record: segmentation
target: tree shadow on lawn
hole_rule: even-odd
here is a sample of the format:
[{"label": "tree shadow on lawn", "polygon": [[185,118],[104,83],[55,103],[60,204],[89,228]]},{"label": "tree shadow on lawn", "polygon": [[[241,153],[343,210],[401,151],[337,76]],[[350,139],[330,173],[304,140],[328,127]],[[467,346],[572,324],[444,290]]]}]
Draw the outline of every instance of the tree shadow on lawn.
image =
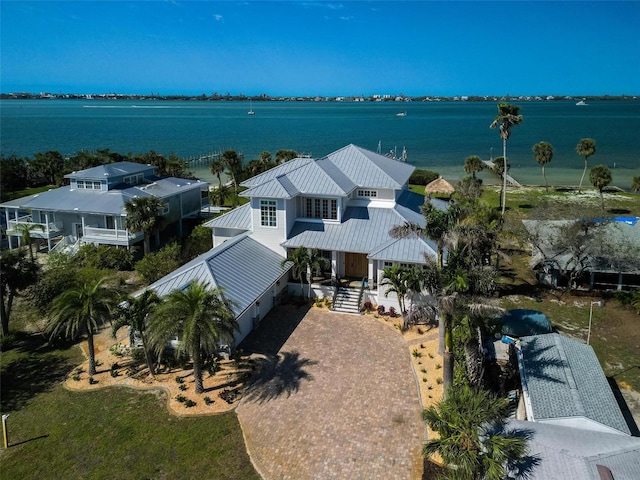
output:
[{"label": "tree shadow on lawn", "polygon": [[259,373],[252,383],[248,387],[243,397],[248,401],[253,401],[261,404],[279,397],[286,394],[288,398],[293,393],[298,391],[303,380],[310,381],[314,378],[304,368],[310,366],[317,364],[317,362],[309,359],[300,358],[300,353],[296,351],[291,352],[283,352],[277,355],[271,355],[256,360],[258,367]]},{"label": "tree shadow on lawn", "polygon": [[[3,363],[0,380],[2,387],[0,394],[0,401],[3,412],[16,411],[27,405],[28,401],[40,393],[48,391],[64,380],[74,367],[62,351],[49,345],[41,335],[17,334],[17,338],[9,350],[3,349]],[[13,354],[18,358],[12,359]]]}]

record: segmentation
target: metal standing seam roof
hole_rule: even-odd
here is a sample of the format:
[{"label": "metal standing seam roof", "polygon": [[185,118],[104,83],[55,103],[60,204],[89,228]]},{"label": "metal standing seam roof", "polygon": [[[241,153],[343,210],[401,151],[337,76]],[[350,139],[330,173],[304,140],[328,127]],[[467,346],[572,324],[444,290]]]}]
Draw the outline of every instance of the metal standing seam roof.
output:
[{"label": "metal standing seam roof", "polygon": [[66,178],[70,178],[94,180],[101,180],[107,178],[146,172],[156,170],[155,166],[133,162],[125,161],[102,165],[82,170],[73,172],[64,176]]},{"label": "metal standing seam roof", "polygon": [[286,174],[313,162],[315,161],[310,158],[296,158],[268,170],[262,173],[252,177],[240,183],[240,185],[246,187],[252,187],[260,185],[270,181],[279,176],[286,175]]},{"label": "metal standing seam roof", "polygon": [[226,213],[204,223],[203,226],[211,228],[217,227],[222,228],[229,228],[247,230],[251,230],[252,226],[251,212],[252,213],[250,202],[235,208]]},{"label": "metal standing seam roof", "polygon": [[389,260],[407,263],[423,263],[425,255],[433,258],[437,258],[437,247],[431,240],[417,236],[415,236],[399,239],[392,239],[369,254],[368,258],[375,260]]},{"label": "metal standing seam roof", "polygon": [[282,268],[281,263],[285,258],[245,234],[231,239],[194,259],[148,287],[156,291],[159,296],[165,296],[174,290],[184,288],[194,281],[207,282],[212,288],[223,287],[226,297],[235,303],[234,313],[238,316],[249,307],[269,288],[287,272],[288,268]]},{"label": "metal standing seam roof", "polygon": [[403,224],[408,221],[417,223],[424,227],[424,220],[422,216],[408,209],[404,209],[407,216],[404,216],[395,208],[350,207],[346,209],[341,223],[322,223],[303,221],[295,222],[288,240],[283,243],[284,247],[296,248],[302,246],[324,250],[331,250],[361,253],[369,253],[385,244],[391,239],[389,231],[392,227]]},{"label": "metal standing seam roof", "polygon": [[592,347],[556,333],[550,333],[520,338],[520,343],[526,382],[535,420],[578,417],[585,417],[624,433],[631,434]]},{"label": "metal standing seam roof", "polygon": [[182,191],[197,189],[201,190],[204,188],[208,189],[208,183],[196,180],[192,180],[173,177],[168,177],[166,178],[158,179],[148,184],[130,187],[131,189],[148,193],[159,198],[168,198]]}]

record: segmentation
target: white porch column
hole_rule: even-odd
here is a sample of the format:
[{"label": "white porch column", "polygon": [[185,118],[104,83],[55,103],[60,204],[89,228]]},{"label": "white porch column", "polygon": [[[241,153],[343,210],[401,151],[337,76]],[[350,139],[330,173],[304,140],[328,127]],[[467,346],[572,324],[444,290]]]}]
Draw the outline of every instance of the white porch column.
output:
[{"label": "white porch column", "polygon": [[338,260],[338,252],[336,251],[332,251],[331,266],[331,273],[332,279],[336,279],[338,274],[338,264],[337,266]]},{"label": "white porch column", "polygon": [[371,289],[374,283],[374,260],[372,259],[368,259],[368,285]]},{"label": "white porch column", "polygon": [[49,214],[47,211],[45,214],[46,229],[45,230],[47,237],[48,251],[51,251],[52,246],[51,243],[50,227],[49,220]]}]

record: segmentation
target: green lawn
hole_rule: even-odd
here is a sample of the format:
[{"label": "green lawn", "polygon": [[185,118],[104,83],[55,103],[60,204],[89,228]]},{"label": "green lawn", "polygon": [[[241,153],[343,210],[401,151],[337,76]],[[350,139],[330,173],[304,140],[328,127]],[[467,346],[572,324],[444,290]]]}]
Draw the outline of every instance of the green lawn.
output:
[{"label": "green lawn", "polygon": [[195,418],[181,418],[168,413],[165,393],[144,393],[125,388],[113,388],[86,393],[70,392],[62,387],[61,379],[82,360],[78,347],[50,349],[43,345],[39,336],[18,338],[17,346],[2,351],[2,414],[9,413],[8,426],[10,448],[0,452],[2,478],[77,479],[259,479],[247,455],[241,430],[235,413]]}]

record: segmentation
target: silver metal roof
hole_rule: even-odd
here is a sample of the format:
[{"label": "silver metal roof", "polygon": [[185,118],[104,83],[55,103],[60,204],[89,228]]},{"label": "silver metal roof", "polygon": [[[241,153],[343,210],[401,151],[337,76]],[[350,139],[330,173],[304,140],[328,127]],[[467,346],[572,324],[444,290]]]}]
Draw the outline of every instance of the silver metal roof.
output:
[{"label": "silver metal roof", "polygon": [[251,206],[249,202],[245,204],[235,208],[226,213],[204,223],[203,226],[211,228],[217,227],[226,228],[230,228],[246,230],[251,230],[252,226],[251,217]]},{"label": "silver metal roof", "polygon": [[636,480],[640,478],[640,439],[631,436],[600,432],[591,434],[580,429],[557,425],[533,422],[509,420],[506,428],[510,431],[528,432],[530,436],[527,445],[530,456],[539,458],[539,464],[531,472],[530,480],[602,480],[595,465],[602,465],[611,470],[614,480]]},{"label": "silver metal roof", "polygon": [[115,163],[107,164],[94,167],[78,171],[65,175],[65,178],[71,178],[95,180],[101,180],[107,178],[146,172],[152,172],[157,168],[154,166],[134,162],[124,161]]},{"label": "silver metal roof", "polygon": [[437,246],[432,240],[416,236],[399,239],[390,239],[389,241],[370,253],[368,257],[375,260],[387,260],[406,263],[424,263],[424,259],[425,255],[432,258],[437,258]]},{"label": "silver metal roof", "polygon": [[285,274],[288,268],[282,268],[281,263],[284,258],[247,235],[240,235],[229,240],[196,258],[154,283],[149,288],[155,290],[159,296],[165,296],[174,290],[184,288],[194,281],[206,282],[213,288],[220,287],[224,289],[226,297],[236,303],[234,314],[239,315],[250,306],[254,304],[261,295]]},{"label": "silver metal roof", "polygon": [[378,249],[391,240],[389,231],[392,227],[409,222],[417,223],[424,227],[424,217],[404,207],[394,208],[350,207],[346,209],[341,223],[320,223],[304,221],[297,221],[289,235],[289,239],[282,245],[286,247],[296,248],[302,246],[324,250],[331,250],[364,253],[369,253]]},{"label": "silver metal roof", "polygon": [[520,338],[520,342],[526,385],[530,396],[533,413],[536,420],[578,417],[585,417],[629,435],[629,429],[593,350],[590,346],[556,333],[550,333]]},{"label": "silver metal roof", "polygon": [[298,194],[322,196],[346,196],[358,187],[400,189],[405,185],[414,169],[411,165],[385,157],[353,145],[349,145],[320,159],[294,159],[246,181],[241,185],[251,187],[242,194],[248,197],[290,198]]}]

